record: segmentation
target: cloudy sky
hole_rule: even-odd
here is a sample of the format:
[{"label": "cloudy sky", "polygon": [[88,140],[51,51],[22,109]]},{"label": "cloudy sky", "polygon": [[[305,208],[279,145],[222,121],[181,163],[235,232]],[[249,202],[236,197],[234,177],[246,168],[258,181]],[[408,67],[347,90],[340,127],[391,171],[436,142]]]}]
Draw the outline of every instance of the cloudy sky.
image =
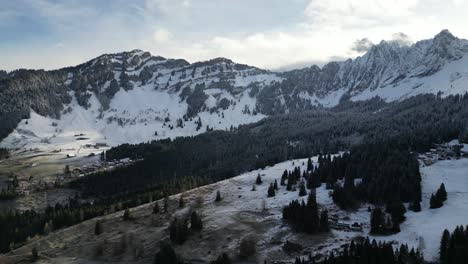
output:
[{"label": "cloudy sky", "polygon": [[0,0],[0,69],[10,70],[18,68],[39,68],[52,69],[79,64],[101,54],[137,49],[142,49],[161,56],[175,58],[184,58],[191,62],[218,57],[227,57],[235,61],[270,69],[282,69],[313,64],[322,64],[328,61],[359,56],[374,43],[394,39],[410,43],[425,38],[430,38],[445,28],[460,38],[468,38],[468,0],[229,0],[14,0]]}]

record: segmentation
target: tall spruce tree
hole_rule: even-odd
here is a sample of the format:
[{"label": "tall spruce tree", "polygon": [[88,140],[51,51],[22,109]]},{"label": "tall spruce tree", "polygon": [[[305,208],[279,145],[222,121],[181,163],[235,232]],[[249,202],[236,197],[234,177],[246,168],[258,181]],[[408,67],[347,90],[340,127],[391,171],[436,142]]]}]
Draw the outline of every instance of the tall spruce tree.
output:
[{"label": "tall spruce tree", "polygon": [[185,201],[183,195],[180,195],[179,202],[179,208],[181,208],[185,207]]},{"label": "tall spruce tree", "polygon": [[329,231],[328,213],[329,212],[325,209],[324,208],[321,212],[320,217],[320,222],[319,229],[321,232],[325,232]]},{"label": "tall spruce tree", "polygon": [[435,209],[439,208],[443,206],[443,201],[436,195],[432,194],[430,198],[430,209]]},{"label": "tall spruce tree", "polygon": [[267,194],[268,194],[268,197],[274,197],[275,195],[275,191],[274,186],[273,184],[269,184],[271,185],[269,186]]},{"label": "tall spruce tree", "polygon": [[163,243],[160,249],[156,255],[155,256],[153,264],[182,264],[173,248],[170,244],[166,243]]},{"label": "tall spruce tree", "polygon": [[299,195],[300,197],[305,196],[307,195],[306,186],[305,188],[305,184],[302,180],[299,184]]},{"label": "tall spruce tree", "polygon": [[311,158],[308,158],[307,163],[307,171],[310,172],[313,170],[313,166]]},{"label": "tall spruce tree", "polygon": [[278,190],[278,188],[279,190],[278,185],[276,178],[273,185],[274,189],[274,190]]},{"label": "tall spruce tree", "polygon": [[203,226],[202,220],[200,216],[198,215],[196,211],[193,211],[190,218],[191,227],[189,227],[193,230],[197,230],[198,231],[202,230]]},{"label": "tall spruce tree", "polygon": [[436,196],[439,201],[443,202],[447,200],[447,194],[444,183],[442,183],[436,193]]},{"label": "tall spruce tree", "polygon": [[384,214],[382,210],[383,209],[376,207],[378,208],[373,209],[371,213],[371,224],[370,222],[371,228],[371,233],[376,234],[380,233],[383,231],[384,219]]},{"label": "tall spruce tree", "polygon": [[440,250],[439,248],[440,258],[440,263],[443,264],[448,264],[447,261],[447,255],[448,245],[450,237],[450,233],[446,228],[443,232],[440,244]]},{"label": "tall spruce tree", "polygon": [[168,211],[169,205],[169,201],[167,195],[164,199],[164,205],[163,203],[164,209],[164,213],[167,213]]},{"label": "tall spruce tree", "polygon": [[221,195],[219,190],[217,190],[216,195],[215,202],[220,202],[222,199]]},{"label": "tall spruce tree", "polygon": [[262,181],[261,176],[262,175],[258,174],[256,180],[256,184],[258,185],[262,184]]},{"label": "tall spruce tree", "polygon": [[100,220],[97,220],[95,224],[95,228],[94,231],[95,235],[100,235],[103,231],[102,224]]}]

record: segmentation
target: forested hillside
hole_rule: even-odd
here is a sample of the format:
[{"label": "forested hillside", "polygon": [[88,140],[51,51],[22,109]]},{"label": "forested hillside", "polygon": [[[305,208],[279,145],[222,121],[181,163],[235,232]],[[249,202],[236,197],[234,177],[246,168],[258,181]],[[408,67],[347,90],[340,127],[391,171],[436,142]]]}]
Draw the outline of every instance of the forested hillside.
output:
[{"label": "forested hillside", "polygon": [[82,189],[85,193],[93,195],[107,195],[122,192],[142,190],[155,185],[161,187],[161,183],[187,177],[187,182],[209,179],[218,180],[228,178],[248,170],[259,168],[292,158],[301,158],[316,154],[337,152],[357,145],[380,143],[390,149],[380,151],[403,151],[402,153],[410,151],[425,151],[436,143],[458,138],[465,141],[468,136],[468,96],[451,96],[445,99],[432,95],[422,95],[397,103],[384,103],[372,100],[368,103],[352,103],[328,110],[322,110],[271,117],[251,125],[242,126],[232,131],[214,131],[194,137],[170,139],[135,145],[125,144],[107,151],[106,156],[108,160],[124,158],[144,158],[144,160],[126,168],[109,172],[104,172],[77,180],[72,186]]}]

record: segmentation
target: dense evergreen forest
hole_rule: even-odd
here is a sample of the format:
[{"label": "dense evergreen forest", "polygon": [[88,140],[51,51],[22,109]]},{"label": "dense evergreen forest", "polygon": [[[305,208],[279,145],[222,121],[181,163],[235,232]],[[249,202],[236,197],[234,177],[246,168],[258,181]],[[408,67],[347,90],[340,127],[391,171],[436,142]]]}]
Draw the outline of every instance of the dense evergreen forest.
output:
[{"label": "dense evergreen forest", "polygon": [[[391,244],[383,243],[377,243],[374,239],[371,243],[368,238],[361,242],[356,242],[352,241],[349,245],[345,245],[343,252],[336,256],[332,254],[325,259],[321,264],[396,264],[423,264],[424,262],[422,254],[420,252],[413,249],[409,249],[407,245],[401,245],[399,249],[394,250]],[[315,263],[312,261],[302,261],[299,259],[295,263]]]},{"label": "dense evergreen forest", "polygon": [[103,215],[107,206],[96,204],[76,204],[72,202],[69,206],[62,206],[58,204],[54,207],[48,207],[45,212],[40,213],[33,210],[30,210],[22,212],[15,212],[11,211],[7,212],[2,212],[0,215],[0,252],[3,253],[22,245],[28,238],[32,238],[36,235],[42,235],[57,229],[73,225],[100,215]]},{"label": "dense evergreen forest", "polygon": [[[64,206],[57,204],[55,207],[51,206],[47,207],[44,212],[38,212],[34,210],[30,210],[22,212],[12,211],[0,212],[0,219],[0,253],[7,252],[22,245],[27,239],[39,235],[47,234],[48,232],[73,225],[92,218],[128,208],[151,202],[176,193],[180,193],[180,187],[182,182],[189,181],[181,178],[168,182],[164,187],[164,193],[157,189],[151,189],[144,192],[128,193],[97,199],[90,203],[81,203],[77,198],[70,199],[68,205]],[[164,204],[164,210],[167,211],[167,200]]]},{"label": "dense evergreen forest", "polygon": [[298,231],[304,232],[312,234],[318,232],[325,232],[329,231],[328,220],[328,213],[326,209],[323,209],[319,215],[318,205],[316,199],[316,195],[315,191],[310,191],[306,204],[303,200],[301,204],[298,200],[292,201],[289,205],[283,208],[283,219],[284,219],[292,223],[293,227]]},{"label": "dense evergreen forest", "polygon": [[[310,158],[308,161],[307,170],[302,173],[307,182],[306,187],[313,190],[309,194],[314,194],[317,187],[324,183],[328,189],[333,189],[332,194],[333,201],[343,209],[353,209],[358,207],[361,202],[369,202],[380,207],[385,205],[385,214],[381,208],[372,209],[371,219],[372,233],[388,233],[400,231],[399,224],[404,221],[406,209],[402,202],[409,202],[413,205],[419,204],[421,200],[421,177],[419,171],[419,165],[415,155],[405,150],[392,149],[388,144],[382,143],[366,144],[353,147],[349,152],[333,157],[329,155],[319,155],[318,166],[313,166]],[[316,203],[309,205],[311,200],[310,195],[307,204],[294,201],[283,210],[283,218],[291,221],[297,230],[313,233],[319,229],[318,214]],[[295,185],[302,174],[298,166],[294,171],[290,172],[285,171],[281,178],[281,184],[286,185],[285,181],[287,180],[287,190],[291,189],[290,185]]]},{"label": "dense evergreen forest", "polygon": [[[421,201],[421,187],[420,185],[421,177],[419,173],[419,165],[415,155],[406,150],[401,150],[390,145],[385,143],[362,144],[358,146],[352,147],[350,151],[332,159],[329,155],[323,157],[319,155],[319,165],[306,174],[308,186],[313,187],[317,187],[322,183],[326,183],[327,188],[334,190],[333,201],[344,208],[351,208],[355,207],[358,201],[365,201],[377,204],[389,203],[396,200],[406,202]],[[342,184],[337,184],[339,180]]]},{"label": "dense evergreen forest", "polygon": [[443,232],[440,245],[440,264],[458,264],[467,263],[468,257],[468,226],[464,227],[462,226],[457,226],[451,234],[447,229]]},{"label": "dense evergreen forest", "polygon": [[[134,145],[125,144],[111,149],[105,154],[108,160],[128,157],[145,159],[128,167],[110,172],[103,172],[75,181],[72,186],[81,189],[85,194],[96,195],[108,195],[121,192],[137,191],[160,185],[175,178],[188,177],[197,181],[202,178],[216,181],[235,176],[243,172],[259,168],[293,158],[303,158],[322,153],[334,153],[364,143],[368,144],[377,143],[385,144],[388,148],[380,150],[385,154],[399,151],[403,156],[408,155],[409,151],[425,151],[436,143],[458,138],[466,141],[468,129],[468,96],[453,96],[443,99],[434,95],[422,95],[397,103],[386,104],[376,99],[366,103],[355,103],[349,102],[330,110],[319,110],[303,113],[296,113],[271,117],[254,124],[242,126],[232,131],[215,131],[192,137],[162,140]],[[393,162],[403,159],[394,154],[393,159],[381,158],[378,162]],[[360,166],[359,156],[355,156],[356,166]],[[408,200],[407,194],[403,191],[401,199]],[[368,180],[376,174],[369,174],[365,180]]]}]

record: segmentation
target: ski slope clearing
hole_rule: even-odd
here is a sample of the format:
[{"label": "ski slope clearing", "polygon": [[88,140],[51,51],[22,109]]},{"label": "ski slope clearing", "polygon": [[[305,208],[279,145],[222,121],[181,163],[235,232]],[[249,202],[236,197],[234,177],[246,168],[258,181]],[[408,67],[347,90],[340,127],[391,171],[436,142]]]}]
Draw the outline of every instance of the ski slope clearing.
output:
[{"label": "ski slope clearing", "polygon": [[[461,159],[457,160],[447,160],[439,161],[432,165],[425,167],[421,167],[422,179],[422,211],[416,213],[409,210],[406,214],[407,219],[401,224],[401,232],[397,234],[387,237],[376,237],[376,239],[393,240],[403,243],[407,243],[411,247],[419,248],[423,252],[425,260],[430,261],[434,261],[438,260],[440,240],[444,229],[453,230],[458,225],[462,225],[466,226],[468,223],[468,159]],[[431,194],[436,192],[442,182],[444,183],[448,194],[448,199],[444,203],[443,207],[436,209],[429,209],[429,202]]]}]

